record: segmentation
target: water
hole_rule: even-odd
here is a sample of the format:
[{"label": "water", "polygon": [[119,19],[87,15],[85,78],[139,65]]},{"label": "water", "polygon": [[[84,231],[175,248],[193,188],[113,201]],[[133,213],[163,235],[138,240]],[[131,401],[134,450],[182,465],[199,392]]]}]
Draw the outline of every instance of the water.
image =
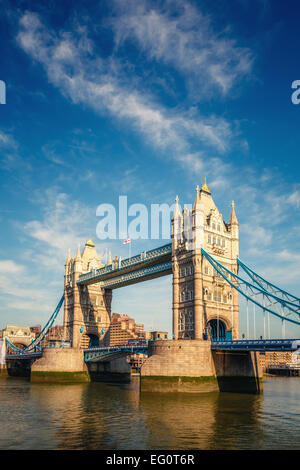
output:
[{"label": "water", "polygon": [[0,379],[0,449],[104,449],[108,450],[129,449],[300,449],[300,380],[297,376],[289,378],[269,378],[264,380],[264,393],[260,395],[251,395],[222,393],[188,394],[165,394],[139,393],[137,379],[130,385],[114,385],[95,383],[64,385],[32,384],[21,379]]}]

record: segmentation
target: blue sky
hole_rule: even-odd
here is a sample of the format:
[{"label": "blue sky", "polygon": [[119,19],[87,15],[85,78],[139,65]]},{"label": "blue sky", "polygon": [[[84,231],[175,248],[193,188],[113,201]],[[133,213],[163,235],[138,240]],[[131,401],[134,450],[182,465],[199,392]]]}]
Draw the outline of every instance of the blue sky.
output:
[{"label": "blue sky", "polygon": [[[233,198],[240,224],[240,257],[262,274],[295,294],[299,293],[300,267],[300,183],[299,179],[300,107],[291,103],[292,82],[300,78],[299,6],[297,1],[283,2],[279,0],[160,1],[50,1],[42,2],[5,0],[1,2],[0,29],[0,79],[5,81],[7,89],[7,105],[0,105],[0,215],[1,233],[0,256],[0,329],[8,323],[27,324],[45,323],[62,293],[64,262],[69,247],[74,255],[78,244],[92,236],[101,254],[107,246],[115,254],[126,256],[129,250],[120,240],[104,242],[96,239],[96,207],[102,203],[117,204],[119,195],[127,195],[129,204],[173,203],[177,193],[182,203],[193,203],[196,188],[206,177],[216,203],[227,221]],[[114,291],[113,310],[130,315],[147,326],[171,330],[171,281],[170,277]],[[132,245],[132,253],[164,244],[165,240],[137,240]],[[296,327],[287,330],[291,335],[300,337]]]}]

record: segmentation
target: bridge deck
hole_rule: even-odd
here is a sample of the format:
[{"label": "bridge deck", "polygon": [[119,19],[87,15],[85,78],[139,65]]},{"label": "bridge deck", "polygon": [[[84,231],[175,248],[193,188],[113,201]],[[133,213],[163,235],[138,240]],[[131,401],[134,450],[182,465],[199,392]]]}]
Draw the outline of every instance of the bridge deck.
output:
[{"label": "bridge deck", "polygon": [[[117,265],[115,263],[79,276],[78,285],[87,285],[100,282],[103,282],[103,288],[114,288],[136,282],[142,281],[163,275],[170,274],[172,270],[171,258],[172,254],[172,244],[168,244],[161,247],[137,255],[127,259],[123,260]],[[118,282],[114,282],[114,279],[119,280]],[[124,281],[120,282],[121,277]]]},{"label": "bridge deck", "polygon": [[246,340],[224,341],[212,341],[211,346],[212,350],[236,350],[243,351],[247,350],[260,351],[274,351],[283,350],[288,351],[295,350],[300,348],[300,340],[294,339],[268,339],[266,340]]},{"label": "bridge deck", "polygon": [[148,354],[148,345],[141,345],[137,346],[131,345],[122,345],[118,346],[113,346],[103,347],[89,348],[84,351],[84,362],[96,362],[104,360],[110,358],[112,359],[124,355],[122,356],[133,354]]}]

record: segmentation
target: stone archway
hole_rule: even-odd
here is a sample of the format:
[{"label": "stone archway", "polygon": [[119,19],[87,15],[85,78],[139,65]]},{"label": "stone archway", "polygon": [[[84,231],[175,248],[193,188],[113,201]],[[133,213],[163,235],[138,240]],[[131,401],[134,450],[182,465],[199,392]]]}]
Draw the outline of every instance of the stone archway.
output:
[{"label": "stone archway", "polygon": [[100,341],[98,336],[94,334],[87,334],[87,335],[89,338],[89,343],[88,347],[90,348],[95,347],[99,347],[100,345]]},{"label": "stone archway", "polygon": [[208,323],[208,330],[209,336],[212,341],[220,341],[231,340],[232,338],[231,331],[227,331],[226,325],[224,321],[219,319],[210,319]]}]

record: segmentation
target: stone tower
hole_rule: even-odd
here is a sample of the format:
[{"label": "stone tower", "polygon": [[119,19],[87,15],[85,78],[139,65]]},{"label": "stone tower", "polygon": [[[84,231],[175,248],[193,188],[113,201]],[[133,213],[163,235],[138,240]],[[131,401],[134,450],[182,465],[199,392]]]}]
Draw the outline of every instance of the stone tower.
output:
[{"label": "stone tower", "polygon": [[89,344],[98,345],[109,345],[109,335],[108,330],[110,325],[111,303],[112,294],[111,290],[102,290],[99,283],[88,286],[78,286],[77,283],[80,275],[103,266],[92,241],[88,239],[81,254],[78,246],[76,258],[71,258],[69,252],[65,265],[64,294],[64,331],[65,339],[71,341],[72,348],[87,348]]},{"label": "stone tower", "polygon": [[174,339],[238,339],[238,317],[239,311],[238,294],[213,268],[201,252],[201,247],[231,271],[237,273],[237,258],[239,251],[239,227],[233,203],[229,223],[224,222],[222,214],[215,205],[205,179],[205,183],[201,185],[201,190],[197,185],[195,201],[192,210],[185,208],[181,211],[178,198],[176,196],[176,203],[172,219],[172,253],[173,275],[173,329]]}]

